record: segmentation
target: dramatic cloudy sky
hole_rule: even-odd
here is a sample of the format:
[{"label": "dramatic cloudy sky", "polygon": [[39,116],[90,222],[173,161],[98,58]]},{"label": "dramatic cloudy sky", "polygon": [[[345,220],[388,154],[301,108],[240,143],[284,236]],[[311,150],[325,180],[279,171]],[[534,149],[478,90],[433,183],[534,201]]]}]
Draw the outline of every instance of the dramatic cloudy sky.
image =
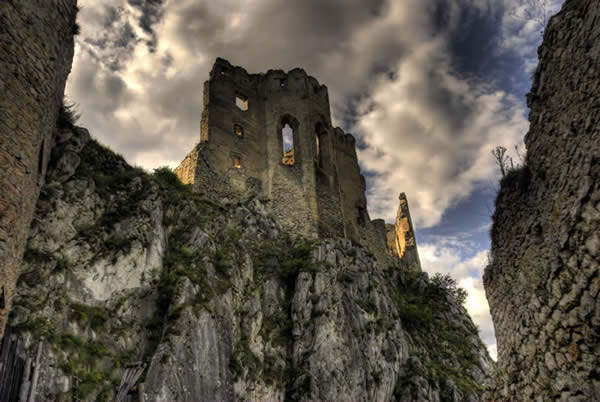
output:
[{"label": "dramatic cloudy sky", "polygon": [[[175,167],[198,140],[203,84],[217,55],[252,72],[301,67],[329,87],[334,123],[358,137],[360,164],[367,178],[370,217],[393,221],[399,191],[407,192],[417,233],[421,258],[425,271],[451,273],[469,292],[467,306],[491,352],[495,357],[495,339],[481,280],[489,243],[488,234],[498,174],[489,151],[499,144],[511,149],[520,143],[528,127],[524,96],[530,85],[530,71],[536,67],[541,25],[515,16],[525,16],[527,0],[103,0],[80,0],[79,22],[82,28],[77,40],[73,69],[66,92],[81,114],[81,122],[95,137],[124,155],[129,162],[150,169],[164,165]],[[548,0],[556,10],[562,0]]]}]

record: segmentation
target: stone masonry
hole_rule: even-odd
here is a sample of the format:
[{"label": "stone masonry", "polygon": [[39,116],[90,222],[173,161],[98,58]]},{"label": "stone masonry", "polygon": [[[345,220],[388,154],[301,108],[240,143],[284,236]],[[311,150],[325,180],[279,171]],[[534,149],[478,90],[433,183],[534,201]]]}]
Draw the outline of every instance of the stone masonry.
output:
[{"label": "stone masonry", "polygon": [[0,91],[3,95],[0,99],[0,196],[0,337],[2,336],[10,306],[29,228],[40,187],[44,179],[53,140],[53,132],[63,97],[66,80],[71,68],[73,53],[73,35],[76,28],[76,0],[2,0],[0,4]]},{"label": "stone masonry", "polygon": [[544,35],[544,41],[538,52],[540,61],[528,99],[531,127],[525,138],[527,149],[526,167],[512,171],[502,180],[494,216],[491,261],[484,274],[484,283],[495,327],[498,349],[498,376],[490,388],[488,399],[512,401],[529,400],[600,401],[600,67],[600,3],[596,0],[567,0],[559,13],[550,20]]},{"label": "stone masonry", "polygon": [[415,265],[420,266],[420,262],[411,218],[407,199],[405,193],[401,193],[399,197],[400,202],[396,218],[395,224],[386,224],[387,238],[387,245],[392,255],[406,262],[410,265]]},{"label": "stone masonry", "polygon": [[[344,237],[368,246],[380,258],[400,256],[387,249],[387,230],[383,221],[371,221],[367,209],[365,178],[360,173],[354,137],[331,123],[330,108],[327,88],[300,68],[286,73],[280,70],[270,70],[265,74],[250,74],[244,69],[218,58],[204,87],[204,106],[201,122],[200,142],[178,167],[176,173],[184,183],[192,184],[195,190],[220,197],[235,198],[254,196],[269,200],[272,213],[286,229],[312,237]],[[407,225],[408,236],[413,239],[412,225]],[[409,208],[404,197],[405,216]],[[407,231],[398,229],[397,233],[403,236]],[[285,139],[286,129],[292,137]],[[418,265],[418,258],[410,260]]]}]

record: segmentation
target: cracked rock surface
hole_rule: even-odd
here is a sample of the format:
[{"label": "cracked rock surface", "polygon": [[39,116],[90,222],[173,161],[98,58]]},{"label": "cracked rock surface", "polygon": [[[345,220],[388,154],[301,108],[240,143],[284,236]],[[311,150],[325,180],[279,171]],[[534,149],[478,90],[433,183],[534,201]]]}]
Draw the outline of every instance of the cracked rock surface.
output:
[{"label": "cracked rock surface", "polygon": [[[57,172],[43,189],[28,242],[26,256],[9,325],[12,334],[25,340],[25,356],[31,357],[41,339],[44,348],[38,385],[38,400],[113,400],[125,370],[133,365],[146,368],[137,384],[132,384],[130,398],[143,391],[146,401],[398,400],[407,401],[479,401],[483,382],[494,366],[468,314],[448,282],[393,265],[381,266],[369,250],[342,239],[309,240],[283,230],[270,213],[268,202],[252,198],[239,203],[219,202],[193,192],[179,182],[172,172],[161,168],[151,175],[127,165],[122,158],[91,140],[78,152],[79,166]],[[79,144],[64,136],[70,153]]]}]

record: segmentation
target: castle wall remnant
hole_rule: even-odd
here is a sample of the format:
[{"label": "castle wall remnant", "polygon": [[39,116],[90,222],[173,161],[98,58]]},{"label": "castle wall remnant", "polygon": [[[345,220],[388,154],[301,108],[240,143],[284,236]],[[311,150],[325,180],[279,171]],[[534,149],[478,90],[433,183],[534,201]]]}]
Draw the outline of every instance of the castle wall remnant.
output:
[{"label": "castle wall remnant", "polygon": [[527,400],[600,401],[600,85],[600,2],[593,0],[567,0],[558,14],[550,19],[544,33],[544,41],[538,52],[540,62],[535,73],[532,89],[528,96],[530,128],[525,138],[527,149],[526,166],[510,172],[502,180],[493,217],[491,259],[483,278],[497,339],[498,351],[498,375],[485,400],[506,401],[522,401]]},{"label": "castle wall remnant", "polygon": [[392,255],[404,261],[410,266],[415,265],[420,266],[420,262],[417,249],[415,236],[407,200],[405,193],[401,193],[399,197],[399,204],[395,224],[386,224],[386,230],[387,234],[386,238],[388,247]]},{"label": "castle wall remnant", "polygon": [[[230,198],[257,196],[270,200],[272,212],[286,229],[312,237],[345,237],[370,247],[379,255],[402,257],[388,250],[385,223],[370,220],[365,195],[366,185],[358,163],[355,138],[341,129],[332,126],[327,88],[301,69],[294,69],[286,73],[280,70],[270,70],[265,74],[248,74],[244,68],[234,66],[218,57],[204,87],[204,108],[201,119],[200,142],[175,171],[182,181],[207,194]],[[412,224],[408,229],[412,234]]]},{"label": "castle wall remnant", "polygon": [[25,1],[0,1],[0,92],[4,95],[0,99],[0,196],[0,338],[3,333],[7,316],[10,309],[13,293],[35,204],[44,178],[53,140],[53,132],[64,93],[65,82],[70,71],[73,55],[73,35],[75,28],[76,0],[29,0]]}]

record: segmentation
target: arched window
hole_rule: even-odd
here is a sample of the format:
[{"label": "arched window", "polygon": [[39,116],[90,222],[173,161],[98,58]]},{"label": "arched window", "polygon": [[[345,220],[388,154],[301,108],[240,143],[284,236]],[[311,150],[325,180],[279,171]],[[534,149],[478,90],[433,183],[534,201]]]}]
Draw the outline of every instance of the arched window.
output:
[{"label": "arched window", "polygon": [[318,167],[323,168],[324,150],[323,148],[325,143],[325,137],[327,133],[322,123],[320,122],[315,125],[315,139],[316,149],[315,158]]},{"label": "arched window", "polygon": [[294,145],[294,141],[293,130],[289,123],[286,123],[282,129],[282,136],[283,152],[282,163],[285,165],[295,165]]}]

